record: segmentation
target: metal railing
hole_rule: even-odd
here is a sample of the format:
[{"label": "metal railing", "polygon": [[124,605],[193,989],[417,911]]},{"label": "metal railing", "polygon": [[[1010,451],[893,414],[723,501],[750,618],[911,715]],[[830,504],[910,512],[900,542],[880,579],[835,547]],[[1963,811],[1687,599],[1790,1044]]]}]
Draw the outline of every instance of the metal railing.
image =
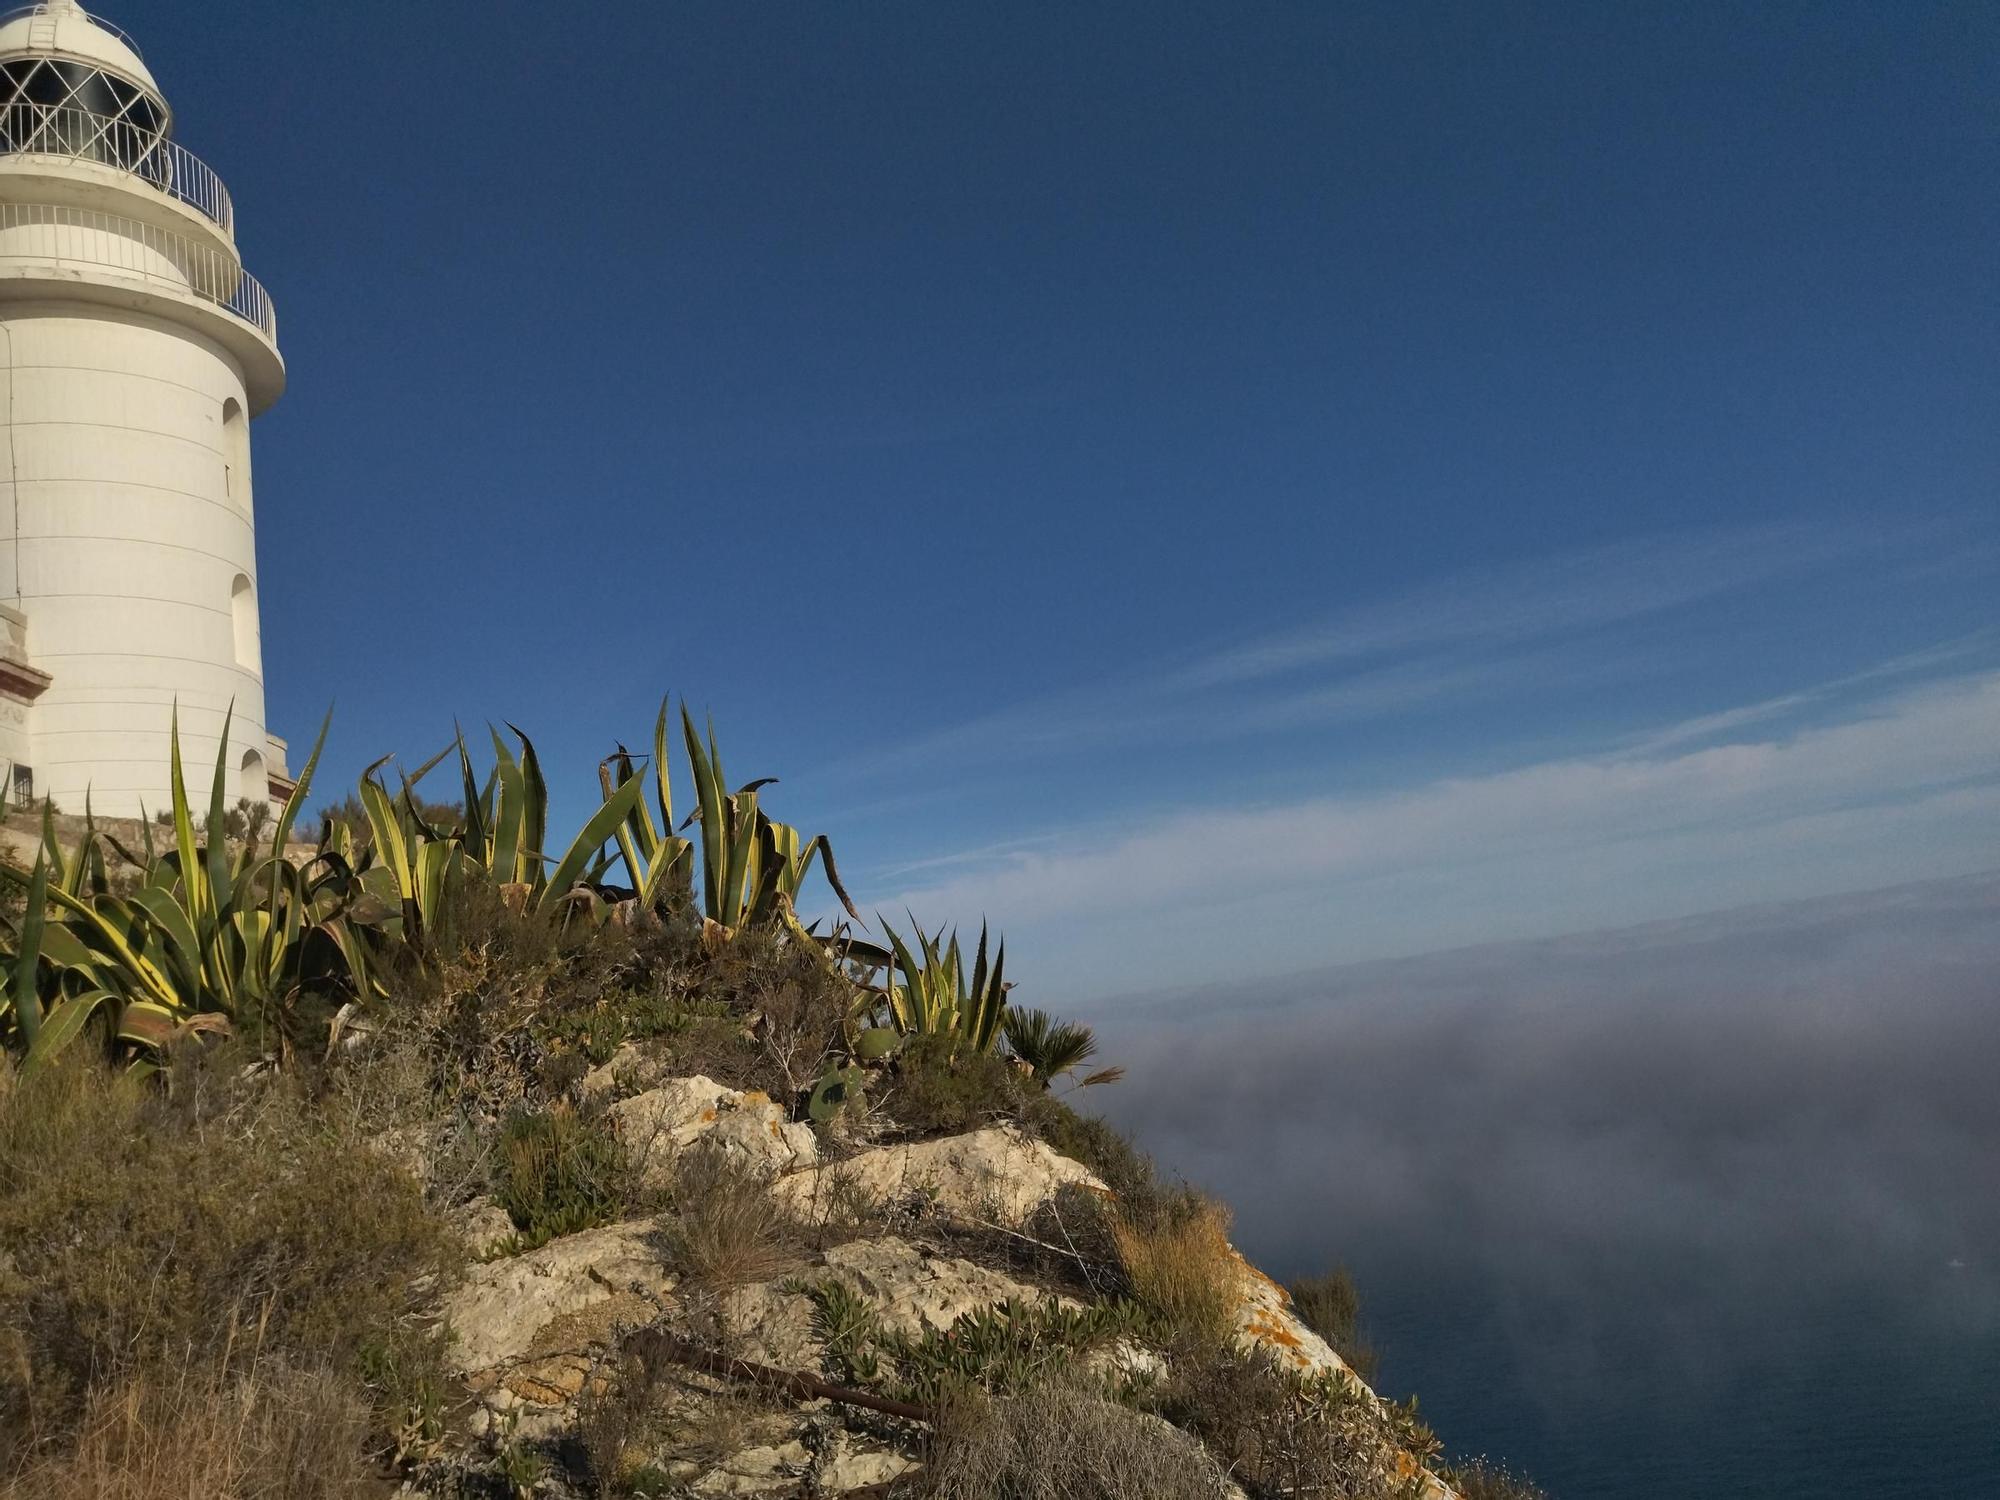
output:
[{"label": "metal railing", "polygon": [[19,261],[87,265],[111,269],[153,281],[177,291],[190,292],[256,326],[276,342],[276,316],[266,290],[233,257],[183,235],[125,217],[65,206],[0,203],[0,266]]},{"label": "metal railing", "polygon": [[136,122],[72,107],[18,102],[0,106],[0,155],[38,155],[103,164],[129,172],[170,197],[189,206],[233,234],[233,206],[221,179],[211,168],[183,146]]}]

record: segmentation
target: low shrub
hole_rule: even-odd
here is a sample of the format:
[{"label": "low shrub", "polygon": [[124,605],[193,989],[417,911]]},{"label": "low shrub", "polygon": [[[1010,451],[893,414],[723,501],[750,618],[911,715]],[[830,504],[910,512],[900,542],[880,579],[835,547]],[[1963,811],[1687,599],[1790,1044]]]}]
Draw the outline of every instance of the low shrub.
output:
[{"label": "low shrub", "polygon": [[1218,1500],[1232,1492],[1228,1478],[1198,1443],[1159,1420],[1116,1404],[1085,1380],[1053,1377],[1001,1398],[966,1390],[947,1403],[932,1437],[918,1494],[937,1500]]},{"label": "low shrub", "polygon": [[1082,1114],[1048,1093],[1029,1096],[1022,1123],[1054,1150],[1083,1164],[1099,1177],[1119,1200],[1131,1204],[1144,1204],[1159,1193],[1158,1174],[1152,1161],[1115,1127],[1099,1117]]},{"label": "low shrub", "polygon": [[587,1117],[560,1102],[543,1110],[518,1112],[507,1120],[500,1134],[496,1200],[509,1215],[520,1234],[509,1253],[537,1247],[551,1239],[612,1222],[625,1205],[627,1170],[623,1147],[602,1120]]},{"label": "low shrub", "polygon": [[389,1337],[414,1344],[433,1338],[423,1320],[444,1279],[462,1262],[462,1249],[426,1208],[415,1180],[349,1127],[312,1109],[291,1079],[242,1075],[240,1054],[178,1057],[170,1093],[81,1056],[17,1082],[0,1067],[0,1265],[11,1269],[0,1288],[0,1325],[12,1346],[0,1368],[0,1449],[27,1430],[45,1434],[65,1430],[94,1384],[111,1386],[170,1357],[204,1370],[255,1339],[261,1357],[297,1367],[354,1372],[363,1340]]},{"label": "low shrub", "polygon": [[719,1463],[753,1443],[756,1419],[769,1411],[755,1394],[739,1386],[710,1390],[690,1385],[679,1367],[660,1367],[624,1348],[606,1373],[609,1378],[587,1389],[579,1404],[575,1439],[581,1453],[589,1493],[606,1500],[664,1500],[690,1493],[660,1467],[661,1463],[704,1465]]},{"label": "low shrub", "polygon": [[1338,1267],[1324,1276],[1304,1278],[1287,1286],[1296,1314],[1305,1325],[1327,1342],[1355,1372],[1365,1379],[1372,1378],[1380,1364],[1378,1354],[1359,1329],[1359,1298],[1351,1275],[1345,1267]]},{"label": "low shrub", "polygon": [[1424,1465],[1437,1453],[1437,1441],[1409,1407],[1380,1401],[1342,1373],[1303,1375],[1280,1366],[1268,1352],[1247,1353],[1219,1343],[1184,1350],[1173,1363],[1162,1412],[1197,1436],[1252,1495],[1292,1497],[1296,1500],[1418,1500],[1427,1490]]},{"label": "low shrub", "polygon": [[897,1056],[892,1086],[883,1093],[883,1108],[900,1126],[917,1135],[953,1135],[1005,1120],[1020,1120],[1028,1108],[1030,1094],[1042,1096],[1013,1062],[997,1054],[954,1049],[957,1041],[949,1035],[911,1036]]},{"label": "low shrub", "polygon": [[817,947],[794,941],[781,930],[754,927],[738,931],[700,967],[693,998],[732,1018],[744,1043],[741,1075],[724,1080],[736,1086],[760,1089],[777,1099],[793,1101],[810,1088],[844,1047],[843,1030],[856,999],[854,987],[832,970]]},{"label": "low shrub", "polygon": [[1443,1476],[1463,1500],[1548,1500],[1547,1492],[1524,1476],[1515,1473],[1505,1465],[1494,1463],[1482,1457],[1445,1470]]}]

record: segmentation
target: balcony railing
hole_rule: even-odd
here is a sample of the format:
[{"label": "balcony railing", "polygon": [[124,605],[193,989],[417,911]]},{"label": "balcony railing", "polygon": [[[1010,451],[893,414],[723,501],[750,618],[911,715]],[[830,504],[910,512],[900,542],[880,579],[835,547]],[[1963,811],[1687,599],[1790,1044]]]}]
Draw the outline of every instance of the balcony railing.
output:
[{"label": "balcony railing", "polygon": [[71,107],[18,102],[0,106],[0,154],[35,155],[97,163],[129,172],[170,197],[190,206],[233,235],[233,206],[221,179],[210,167],[180,145],[135,122]]},{"label": "balcony railing", "polygon": [[276,342],[276,317],[268,294],[234,257],[189,237],[129,218],[65,206],[0,203],[0,267],[20,261],[103,267],[162,284],[175,291],[190,292],[256,326]]}]

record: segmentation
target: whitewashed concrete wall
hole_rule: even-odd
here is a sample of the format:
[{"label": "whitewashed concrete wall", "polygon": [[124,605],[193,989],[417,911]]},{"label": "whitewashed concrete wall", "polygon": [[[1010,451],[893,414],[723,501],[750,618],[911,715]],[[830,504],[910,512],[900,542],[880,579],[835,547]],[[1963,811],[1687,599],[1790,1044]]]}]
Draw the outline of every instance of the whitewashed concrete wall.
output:
[{"label": "whitewashed concrete wall", "polygon": [[125,817],[166,805],[170,714],[177,699],[190,780],[204,798],[226,710],[234,703],[229,755],[233,796],[263,797],[266,740],[244,381],[231,354],[185,325],[92,303],[0,301],[0,478],[15,502],[0,512],[0,599],[17,604],[33,621],[33,658],[55,681],[34,706],[29,754],[38,787],[67,811],[81,811],[87,787],[97,810]]}]

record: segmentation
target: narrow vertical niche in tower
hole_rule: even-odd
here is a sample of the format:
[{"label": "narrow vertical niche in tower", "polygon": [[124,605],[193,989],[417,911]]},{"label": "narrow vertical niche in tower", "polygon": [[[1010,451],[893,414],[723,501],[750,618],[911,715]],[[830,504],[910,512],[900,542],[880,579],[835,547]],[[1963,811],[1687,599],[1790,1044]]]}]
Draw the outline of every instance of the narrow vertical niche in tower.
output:
[{"label": "narrow vertical niche in tower", "polygon": [[222,446],[226,495],[235,508],[247,516],[251,514],[251,486],[250,482],[248,420],[240,403],[233,397],[223,403]]},{"label": "narrow vertical niche in tower", "polygon": [[239,573],[234,576],[231,588],[231,608],[236,662],[239,667],[253,674],[260,675],[260,631],[257,615],[254,586],[246,575]]},{"label": "narrow vertical niche in tower", "polygon": [[239,796],[254,802],[268,801],[271,794],[263,757],[256,750],[246,750],[241,758],[239,780]]}]

